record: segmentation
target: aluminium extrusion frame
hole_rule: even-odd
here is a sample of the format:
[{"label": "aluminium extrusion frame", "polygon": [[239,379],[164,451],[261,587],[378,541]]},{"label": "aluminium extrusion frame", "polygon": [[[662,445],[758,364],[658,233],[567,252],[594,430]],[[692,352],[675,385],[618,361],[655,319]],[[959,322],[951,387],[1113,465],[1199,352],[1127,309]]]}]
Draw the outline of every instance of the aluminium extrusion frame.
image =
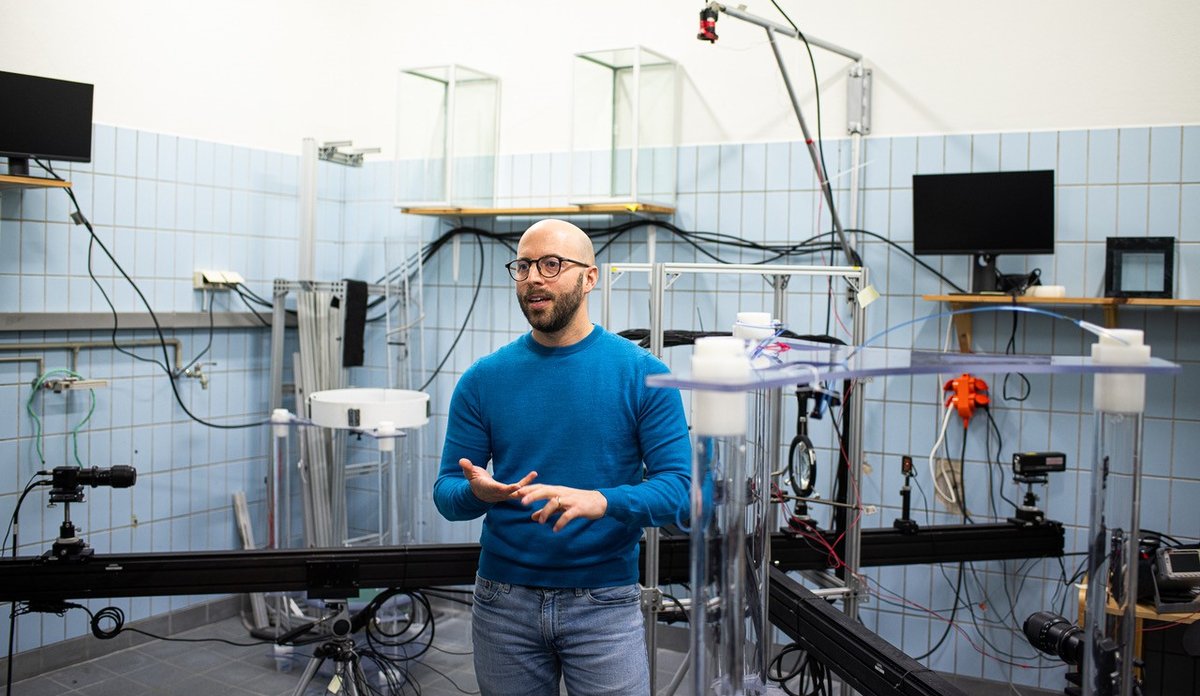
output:
[{"label": "aluminium extrusion frame", "polygon": [[[0,602],[259,592],[313,591],[317,593],[355,588],[396,587],[407,589],[445,585],[471,585],[474,581],[480,547],[477,543],[310,549],[242,550],[97,554],[82,562],[37,556],[0,557]],[[1064,551],[1064,527],[1058,522],[1048,522],[1041,525],[1021,526],[1006,523],[924,526],[915,534],[906,534],[892,527],[868,528],[864,535],[864,558],[866,567],[894,566],[927,563],[1061,557]],[[786,572],[828,569],[828,553],[790,535],[777,532],[771,534],[772,565]],[[666,533],[661,541],[658,584],[687,583],[690,573],[688,536]],[[821,534],[828,543],[836,541],[837,533],[825,529]]]},{"label": "aluminium extrusion frame", "polygon": [[[650,351],[657,357],[662,358],[664,346],[663,307],[666,292],[682,274],[755,275],[768,277],[773,290],[773,317],[786,316],[788,282],[792,276],[814,276],[845,279],[860,290],[868,284],[867,268],[858,266],[836,266],[698,263],[607,263],[602,265],[602,277],[610,280],[602,284],[602,325],[609,329],[611,314],[611,285],[626,272],[644,272],[650,274]],[[858,388],[845,397],[852,419],[848,447],[848,460],[855,485],[847,492],[851,505],[860,506],[859,493],[862,489],[862,471],[859,463],[863,460],[862,427],[863,399]],[[844,612],[857,619],[860,589],[856,574],[861,564],[861,528],[857,525],[848,529],[845,540],[846,587],[850,590],[844,597]],[[782,424],[782,388],[768,390],[764,408],[769,472],[779,470]],[[655,680],[656,658],[655,614],[661,609],[661,592],[655,583],[646,589],[642,604],[646,619],[646,637],[652,688]],[[645,568],[647,577],[657,577],[659,572],[659,530],[652,528],[646,530]],[[856,346],[864,340],[865,310],[860,302],[855,302],[852,318],[852,341]],[[771,550],[769,544],[765,549],[764,563],[770,566]],[[769,624],[768,610],[764,602],[763,626]]]},{"label": "aluminium extrusion frame", "polygon": [[[269,411],[281,408],[283,403],[284,333],[287,325],[286,302],[288,294],[301,290],[313,290],[331,293],[341,300],[345,299],[346,281],[292,281],[278,278],[273,281],[270,364]],[[290,502],[290,492],[287,488],[288,477],[272,470],[267,477],[267,503],[270,521],[268,530],[269,548],[281,548],[290,536],[289,515],[280,514],[279,502]],[[383,296],[387,336],[392,333],[390,306],[395,296],[403,294],[404,287],[396,283],[382,284],[368,284],[368,295]],[[390,511],[389,528],[395,541],[399,528],[398,512],[397,473],[393,465],[389,499]],[[268,429],[268,452],[274,447],[274,434]],[[390,341],[388,347],[389,376],[392,363]],[[303,404],[296,404],[297,411],[301,410]]]}]

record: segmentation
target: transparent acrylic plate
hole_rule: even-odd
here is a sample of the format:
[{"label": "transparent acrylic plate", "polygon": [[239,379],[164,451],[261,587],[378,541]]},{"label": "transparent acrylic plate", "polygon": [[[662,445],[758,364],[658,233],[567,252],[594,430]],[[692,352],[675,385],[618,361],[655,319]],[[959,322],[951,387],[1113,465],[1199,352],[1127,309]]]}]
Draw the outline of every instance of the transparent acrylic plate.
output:
[{"label": "transparent acrylic plate", "polygon": [[747,379],[735,382],[695,379],[686,371],[649,376],[646,381],[649,386],[718,391],[744,391],[836,380],[897,375],[944,374],[967,372],[987,374],[1023,373],[1028,374],[1089,374],[1110,373],[1155,375],[1180,374],[1182,366],[1154,357],[1145,365],[1106,365],[1093,363],[1090,356],[1051,356],[945,352],[833,345],[777,338],[753,363],[754,368]]}]

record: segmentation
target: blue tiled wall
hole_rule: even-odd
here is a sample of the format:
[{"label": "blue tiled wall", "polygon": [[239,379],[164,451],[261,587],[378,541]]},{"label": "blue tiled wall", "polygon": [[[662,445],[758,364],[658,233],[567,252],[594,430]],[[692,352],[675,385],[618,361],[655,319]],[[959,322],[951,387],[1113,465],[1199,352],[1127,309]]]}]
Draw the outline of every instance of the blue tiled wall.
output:
[{"label": "blue tiled wall", "polygon": [[[95,393],[95,407],[78,440],[78,461],[85,466],[134,465],[139,482],[131,489],[89,488],[86,503],[71,506],[71,518],[97,553],[230,549],[241,547],[232,511],[232,491],[246,492],[259,544],[265,541],[264,502],[269,440],[265,428],[213,429],[192,422],[177,403],[161,368],[112,350],[110,331],[8,332],[0,334],[0,424],[0,513],[8,521],[20,491],[36,470],[76,463],[70,433],[89,412],[89,394],[40,392],[29,399],[38,363],[7,358],[42,357],[47,368],[70,367],[86,377],[109,382]],[[236,270],[259,295],[270,297],[271,278],[294,277],[297,260],[297,158],[291,156],[97,124],[94,131],[92,163],[57,165],[58,174],[71,181],[82,212],[157,313],[201,311],[204,300],[191,286],[192,270],[200,268]],[[0,193],[0,313],[87,312],[107,317],[110,309],[88,275],[89,236],[86,228],[70,223],[71,201],[61,189],[29,189]],[[268,405],[269,333],[258,329],[217,329],[204,359],[210,383],[205,390],[195,378],[177,380],[181,399],[197,417],[225,425],[261,421]],[[49,548],[63,519],[64,506],[47,507],[43,490],[29,495],[20,513],[20,554],[37,554]],[[87,633],[80,617],[31,614],[18,618],[17,650],[24,650]],[[146,312],[142,302],[97,245],[92,251],[92,271],[119,312]],[[114,600],[131,621],[195,603],[206,598],[186,596]],[[167,330],[168,338],[179,339],[185,364],[207,346],[208,330]],[[323,223],[341,213],[343,193],[336,171],[325,176],[332,188],[321,192]],[[27,403],[44,423],[45,465],[38,461]],[[216,312],[247,311],[237,297],[225,292],[212,299]],[[73,360],[71,349],[35,347],[44,342],[88,343]],[[155,332],[120,330],[118,342],[154,339]],[[162,350],[147,346],[130,349],[144,358],[161,358]],[[93,611],[109,602],[91,599]],[[329,275],[337,278],[337,255]],[[340,242],[339,219],[333,230]]]},{"label": "blue tiled wall", "polygon": [[[1106,236],[1177,236],[1177,297],[1200,297],[1200,128],[1191,126],[867,139],[863,144],[860,207],[849,210],[850,142],[829,139],[824,147],[842,218],[910,249],[912,173],[1055,168],[1058,242],[1053,256],[1000,258],[1003,272],[1042,268],[1045,282],[1066,285],[1070,295],[1100,295]],[[237,269],[265,297],[271,278],[297,275],[296,157],[98,125],[93,163],[62,168],[98,233],[145,292],[156,311],[198,311],[202,302],[189,283],[194,267]],[[188,421],[157,368],[102,348],[81,352],[79,371],[110,381],[79,444],[85,465],[136,464],[142,479],[129,491],[92,491],[90,503],[72,508],[90,543],[101,551],[213,549],[239,546],[228,499],[232,490],[246,490],[262,531],[266,432],[211,430]],[[418,541],[474,541],[479,526],[441,521],[430,500],[449,397],[458,375],[475,359],[525,331],[503,264],[511,250],[466,236],[429,260],[420,278],[405,361],[396,362],[405,387],[429,386],[435,418],[404,444],[413,457],[402,489],[412,533]],[[674,166],[678,227],[777,243],[799,242],[831,227],[802,142],[681,147]],[[1200,469],[1191,454],[1200,443],[1199,324],[1191,310],[1123,310],[1120,325],[1144,329],[1155,354],[1184,364],[1181,378],[1151,378],[1146,423],[1146,496],[1162,503],[1146,507],[1143,525],[1185,538],[1200,538],[1200,518],[1186,506],[1200,497]],[[450,226],[446,221],[396,213],[394,203],[421,168],[373,161],[360,169],[320,166],[316,277],[375,280]],[[68,203],[61,192],[32,190],[0,197],[0,312],[108,311],[86,274],[87,236],[67,221]],[[1062,604],[1073,619],[1073,591],[1062,586],[1058,561],[977,563],[963,580],[980,614],[977,628],[960,608],[960,627],[927,662],[937,669],[1061,688],[1061,670],[1015,668],[1002,660],[1033,665],[1032,651],[1007,629],[1011,594],[1015,617]],[[1002,401],[1002,379],[983,375],[991,381],[1005,458],[1017,447],[1065,450],[1072,467],[1040,493],[1050,515],[1068,525],[1068,552],[1079,552],[1086,522],[1091,450],[1090,378],[1033,376],[1027,402]],[[941,418],[940,387],[933,378],[889,378],[864,385],[868,474],[862,495],[881,509],[860,524],[888,526],[899,510],[900,455],[927,456]],[[947,615],[957,567],[913,566],[865,571],[879,592],[863,612],[863,621],[912,655],[935,645],[946,624],[916,605]],[[202,417],[233,423],[259,418],[267,405],[268,336],[263,330],[218,330],[209,390],[181,379],[182,398]],[[552,152],[500,156],[496,169],[497,206],[561,204],[589,187],[599,196],[611,182],[607,162]],[[887,244],[866,235],[857,241],[881,298],[867,309],[867,335],[944,309],[919,297],[950,288]],[[770,310],[771,293],[758,276],[688,277],[679,279],[667,297],[666,325],[678,329],[727,328],[738,310]],[[0,458],[9,473],[0,489],[0,512],[7,516],[33,469],[32,425],[24,409],[35,367],[27,363],[0,363]],[[849,336],[850,307],[821,280],[795,279],[788,290],[787,326],[798,332]],[[85,396],[41,394],[33,402],[45,423],[48,466],[69,461],[67,434],[86,412]],[[990,476],[1011,500],[1019,494],[986,455],[984,428],[972,424],[967,444],[968,503],[976,520],[992,517],[985,482]],[[1080,355],[1091,341],[1069,323],[1035,317],[1022,319],[1016,335],[1017,351]],[[611,330],[645,326],[648,320],[645,277],[612,277]],[[61,512],[31,498],[22,512],[21,553],[39,552],[51,544]],[[78,619],[24,616],[17,643],[22,650],[85,633]],[[939,348],[947,339],[948,319],[941,317],[884,335],[880,345]],[[371,327],[367,367],[352,373],[356,386],[387,383],[383,331]],[[99,256],[93,268],[121,312],[144,309],[107,260]],[[646,231],[635,229],[606,247],[598,262],[645,261]],[[1011,327],[1006,318],[975,318],[976,344],[1002,351]],[[120,600],[132,620],[197,601],[187,597]],[[712,261],[662,229],[654,252],[659,260]],[[52,334],[0,334],[0,341],[109,340],[108,331]],[[836,447],[828,422],[813,424],[827,482]],[[967,262],[958,256],[923,259],[960,285],[966,284]],[[204,346],[207,330],[176,331],[188,359]],[[471,221],[493,231],[521,231],[530,219]],[[752,250],[706,247],[726,261],[761,260]],[[918,520],[954,521],[917,496]],[[834,256],[824,250],[789,262],[828,263]],[[666,361],[683,365],[687,349],[668,349]],[[68,364],[69,354],[50,351],[47,366]],[[1102,323],[1098,310],[1064,312]],[[579,219],[581,226],[597,227],[622,220]],[[216,309],[243,311],[222,295]],[[598,291],[590,300],[594,320],[601,312]],[[669,189],[651,168],[656,193]],[[1007,516],[1009,504],[997,500],[998,517]],[[1063,559],[1070,576],[1079,557]],[[150,338],[143,330],[122,337]]]},{"label": "blue tiled wall", "polygon": [[[1200,297],[1200,128],[1189,126],[867,139],[863,144],[860,208],[850,212],[847,194],[852,149],[849,141],[827,140],[824,155],[839,195],[839,216],[910,250],[912,242],[911,176],[916,173],[1055,169],[1057,242],[1054,255],[1000,257],[1000,269],[1008,274],[1041,268],[1044,283],[1065,285],[1070,296],[1102,295],[1106,236],[1176,236],[1176,297]],[[1003,399],[1022,390],[1016,377],[981,375],[990,382],[1002,450],[978,418],[967,433],[967,504],[975,520],[1004,519],[1021,495],[1001,464],[1017,449],[1064,450],[1071,467],[1039,492],[1044,510],[1067,526],[1067,553],[1079,554],[1087,522],[1092,449],[1091,378],[1033,376],[1025,402]],[[806,146],[793,142],[681,147],[677,156],[677,226],[777,243],[796,243],[831,228],[829,211],[818,194]],[[1053,608],[1075,619],[1074,588],[1063,585],[1058,560],[975,564],[964,569],[964,595],[977,608],[975,621],[960,607],[956,629],[926,661],[935,669],[1061,689],[1063,670],[1041,660],[1011,628],[1034,611]],[[1119,326],[1144,329],[1155,354],[1184,364],[1183,376],[1148,380],[1145,495],[1161,504],[1144,507],[1143,525],[1183,538],[1200,539],[1200,519],[1190,502],[1200,495],[1200,468],[1187,445],[1200,439],[1196,390],[1200,324],[1193,310],[1122,310]],[[436,418],[424,432],[429,471],[436,469],[445,409],[456,377],[472,360],[525,331],[501,265],[511,252],[493,243],[481,250],[467,237],[460,247],[457,278],[450,254],[438,254],[424,270],[428,322],[425,326],[425,368],[446,352],[467,315],[481,253],[486,265],[480,305],[465,326],[472,352],[457,351],[430,388]],[[900,455],[925,461],[941,420],[941,386],[935,377],[883,379],[864,385],[867,465],[863,496],[881,509],[860,524],[889,526],[900,510]],[[863,622],[915,656],[937,644],[954,599],[955,565],[869,569],[863,573],[877,592],[863,612]],[[868,235],[856,241],[881,298],[867,309],[867,336],[946,309],[920,298],[952,289],[901,252]],[[667,295],[665,324],[668,329],[728,328],[737,310],[771,310],[771,293],[758,276],[712,278],[683,276]],[[563,203],[561,153],[501,156],[497,184],[499,207]],[[849,308],[840,298],[830,307],[825,282],[796,280],[789,286],[787,325],[799,333],[830,333],[848,340]],[[1015,336],[1017,352],[1083,355],[1092,339],[1070,323],[1038,316],[1022,318]],[[612,330],[648,326],[646,279],[634,275],[601,279],[613,285]],[[882,335],[879,346],[937,348],[947,343],[949,319],[940,317]],[[417,514],[428,541],[473,541],[478,524],[448,524],[438,517],[425,493],[431,473],[425,472]],[[975,342],[982,350],[1003,351],[1012,325],[1007,316],[975,318]],[[647,260],[646,233],[639,229],[611,245],[598,258],[600,264]],[[713,261],[661,229],[655,254],[659,260]],[[923,465],[923,488],[914,501],[918,521],[956,523],[958,516],[927,504],[932,491]],[[922,258],[961,287],[968,283],[968,261],[963,257]],[[828,482],[836,446],[828,422],[813,424]],[[591,164],[574,161],[575,192],[586,183],[602,194],[607,176],[587,177]],[[708,246],[725,261],[758,261],[762,254]],[[521,231],[530,219],[473,223],[495,231]],[[1103,324],[1101,311],[1055,308],[1064,314]],[[829,251],[792,259],[791,263],[828,263]],[[685,364],[687,349],[667,349],[666,362]],[[583,218],[578,224],[595,229],[621,220]],[[1077,569],[1079,555],[1063,559],[1067,578]],[[599,290],[590,298],[593,319],[600,318]],[[955,459],[963,434],[950,432]],[[423,231],[426,241],[451,223]]]}]

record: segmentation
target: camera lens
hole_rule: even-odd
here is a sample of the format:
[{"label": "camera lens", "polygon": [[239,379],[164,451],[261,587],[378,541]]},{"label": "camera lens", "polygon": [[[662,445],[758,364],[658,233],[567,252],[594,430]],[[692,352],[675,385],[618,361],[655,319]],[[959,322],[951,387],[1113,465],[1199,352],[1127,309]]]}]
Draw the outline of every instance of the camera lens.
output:
[{"label": "camera lens", "polygon": [[1023,626],[1023,632],[1033,647],[1047,654],[1058,657],[1068,664],[1077,665],[1082,663],[1084,648],[1084,635],[1080,628],[1061,616],[1047,612],[1036,612],[1027,618]]}]

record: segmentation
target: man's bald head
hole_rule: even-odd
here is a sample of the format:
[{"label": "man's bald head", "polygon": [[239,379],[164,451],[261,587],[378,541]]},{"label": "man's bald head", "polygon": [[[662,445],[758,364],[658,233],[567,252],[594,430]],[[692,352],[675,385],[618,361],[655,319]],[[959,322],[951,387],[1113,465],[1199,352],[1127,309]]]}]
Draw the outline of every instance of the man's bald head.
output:
[{"label": "man's bald head", "polygon": [[585,232],[573,224],[563,220],[553,219],[544,219],[529,227],[522,236],[518,246],[518,256],[536,259],[536,255],[523,253],[523,249],[536,247],[541,248],[554,247],[559,254],[594,266],[595,256],[593,244]]}]

